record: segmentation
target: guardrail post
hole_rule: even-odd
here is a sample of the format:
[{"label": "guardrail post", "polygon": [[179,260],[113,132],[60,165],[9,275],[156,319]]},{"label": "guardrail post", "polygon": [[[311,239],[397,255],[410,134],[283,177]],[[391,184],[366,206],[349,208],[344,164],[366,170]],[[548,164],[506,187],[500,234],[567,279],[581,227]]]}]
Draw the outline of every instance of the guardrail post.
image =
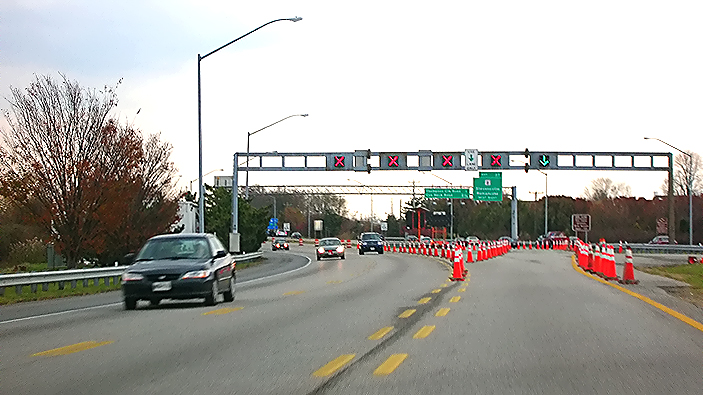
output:
[{"label": "guardrail post", "polygon": [[84,279],[82,280],[83,284],[83,288],[88,288],[89,286],[89,281],[88,279]]},{"label": "guardrail post", "polygon": [[105,286],[108,287],[110,286],[110,277],[105,277],[104,280]]},{"label": "guardrail post", "polygon": [[48,291],[49,285],[49,283],[42,283],[42,291]]},{"label": "guardrail post", "polygon": [[115,285],[119,284],[119,283],[121,279],[121,277],[119,276],[114,276],[113,279],[113,284]]},{"label": "guardrail post", "polygon": [[58,289],[60,290],[64,290],[65,286],[65,281],[59,281],[58,284]]},{"label": "guardrail post", "polygon": [[93,279],[94,283],[94,286],[98,286],[99,284],[99,282],[100,278],[98,277],[99,278],[95,278]]},{"label": "guardrail post", "polygon": [[30,284],[30,289],[32,293],[37,293],[38,288],[38,284]]},{"label": "guardrail post", "polygon": [[75,289],[77,286],[77,280],[72,280],[71,283],[71,289]]},{"label": "guardrail post", "polygon": [[18,285],[16,286],[15,287],[15,291],[16,295],[20,295],[22,292],[22,285]]},{"label": "guardrail post", "polygon": [[4,296],[5,288],[6,287],[0,287],[0,297],[3,296]]}]

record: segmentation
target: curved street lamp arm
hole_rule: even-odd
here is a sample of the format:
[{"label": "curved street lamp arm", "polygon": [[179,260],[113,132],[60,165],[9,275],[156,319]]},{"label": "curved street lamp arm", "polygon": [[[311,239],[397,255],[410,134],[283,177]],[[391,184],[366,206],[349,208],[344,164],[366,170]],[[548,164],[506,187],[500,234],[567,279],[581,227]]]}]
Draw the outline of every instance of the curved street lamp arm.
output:
[{"label": "curved street lamp arm", "polygon": [[688,153],[683,151],[680,149],[658,138],[643,137],[645,138],[643,139],[651,139],[656,140],[678,151],[683,154],[688,156],[691,157],[691,154]]},{"label": "curved street lamp arm", "polygon": [[298,17],[292,18],[284,18],[271,21],[233,40],[210,52],[202,56],[199,56],[199,61],[214,53],[228,46],[241,39],[262,28],[266,26],[275,22],[282,21],[291,21],[296,22],[303,19]]},{"label": "curved street lamp arm", "polygon": [[250,136],[269,127],[270,127],[285,120],[292,117],[297,116],[307,117],[309,115],[307,114],[293,114],[295,115],[291,115],[280,120],[262,128],[253,132],[249,132],[248,135]]}]

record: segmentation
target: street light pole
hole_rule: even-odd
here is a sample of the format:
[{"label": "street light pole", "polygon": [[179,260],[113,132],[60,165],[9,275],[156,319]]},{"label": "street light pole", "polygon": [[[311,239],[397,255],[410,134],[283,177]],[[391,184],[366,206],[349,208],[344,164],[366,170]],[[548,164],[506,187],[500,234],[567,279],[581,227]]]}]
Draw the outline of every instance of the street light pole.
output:
[{"label": "street light pole", "polygon": [[547,235],[548,231],[548,177],[547,173],[544,172],[538,169],[537,168],[538,171],[544,175],[545,175],[545,218],[544,220],[545,224],[544,229],[545,227],[545,236]]},{"label": "street light pole", "polygon": [[[687,191],[689,199],[689,245],[693,245],[693,237],[692,204],[692,195],[693,173],[692,175],[693,162],[692,155],[688,153],[683,151],[676,147],[658,138],[654,138],[644,137],[645,140],[653,139],[658,141],[676,150],[685,155],[689,157],[688,184],[688,191]],[[670,190],[674,187],[670,184]],[[669,179],[673,181],[673,176]],[[673,240],[670,240],[670,243],[673,243]]]},{"label": "street light pole", "polygon": [[248,181],[249,177],[249,163],[250,157],[249,159],[250,147],[250,137],[255,134],[265,129],[283,121],[289,118],[297,116],[306,117],[309,115],[307,114],[295,114],[284,118],[280,120],[262,128],[253,132],[248,132],[247,137],[247,151],[246,170],[245,193],[245,197],[248,201],[249,195],[249,191],[248,187],[249,183]]},{"label": "street light pole", "polygon": [[202,56],[198,53],[197,58],[197,75],[198,97],[198,135],[199,157],[199,232],[204,234],[204,201],[203,196],[204,194],[202,165],[203,155],[202,139],[201,96],[201,66],[200,64],[203,59],[228,46],[239,40],[264,27],[275,22],[282,21],[289,21],[296,22],[303,19],[296,16],[293,18],[287,18],[274,20],[262,25],[255,29]]}]

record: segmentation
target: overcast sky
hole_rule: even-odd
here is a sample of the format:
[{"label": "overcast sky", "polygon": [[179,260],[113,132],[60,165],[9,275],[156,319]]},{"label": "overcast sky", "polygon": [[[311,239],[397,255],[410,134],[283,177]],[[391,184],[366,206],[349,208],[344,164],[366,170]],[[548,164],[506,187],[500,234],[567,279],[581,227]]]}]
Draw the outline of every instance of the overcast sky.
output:
[{"label": "overcast sky", "polygon": [[[538,151],[670,151],[665,145],[642,137],[658,137],[679,148],[703,154],[703,50],[703,1],[454,1],[448,2],[404,1],[214,1],[4,0],[0,6],[0,96],[9,97],[9,86],[24,88],[36,74],[64,74],[85,86],[98,88],[124,79],[118,90],[120,101],[114,115],[148,133],[157,132],[172,143],[183,189],[198,175],[197,126],[197,55],[206,53],[271,20],[299,16],[302,22],[275,22],[202,61],[204,171],[226,168],[207,177],[231,174],[233,152],[246,152],[246,134],[292,114],[309,113],[308,118],[294,117],[251,137],[251,151],[346,152],[362,149],[377,151],[462,151],[470,147],[483,151],[525,150]],[[423,185],[447,185],[433,176],[416,172],[334,173],[250,173],[250,184],[355,184],[347,178],[366,184],[404,185],[414,180]],[[634,195],[650,198],[659,190],[666,173],[550,171],[549,195],[581,196],[594,177],[606,177],[631,185]],[[519,199],[534,200],[534,192],[544,193],[545,177],[537,172],[508,171],[503,174],[503,186],[517,185]],[[434,173],[456,185],[469,185],[478,174],[462,171],[442,171]],[[376,197],[373,210],[379,217],[390,211],[390,198]],[[368,214],[368,198],[351,198],[350,211]],[[9,108],[3,98],[0,108]]]}]

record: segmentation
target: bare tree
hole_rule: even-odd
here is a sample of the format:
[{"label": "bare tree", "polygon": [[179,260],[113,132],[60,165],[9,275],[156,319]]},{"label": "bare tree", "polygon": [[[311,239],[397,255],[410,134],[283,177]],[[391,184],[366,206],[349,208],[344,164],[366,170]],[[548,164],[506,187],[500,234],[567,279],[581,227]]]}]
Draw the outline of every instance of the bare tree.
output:
[{"label": "bare tree", "polygon": [[[674,195],[687,196],[691,193],[695,196],[700,195],[703,191],[703,176],[701,173],[703,169],[703,160],[699,154],[688,150],[686,151],[690,156],[681,153],[676,155],[674,159]],[[661,189],[664,194],[668,194],[668,176],[662,184]]]},{"label": "bare tree", "polygon": [[10,128],[1,132],[0,163],[0,193],[29,210],[35,219],[49,231],[71,267],[75,266],[99,221],[95,214],[107,200],[106,188],[139,164],[131,155],[124,157],[124,153],[139,143],[131,136],[106,127],[108,114],[118,104],[114,87],[105,87],[104,91],[87,90],[62,75],[62,81],[56,82],[49,76],[37,76],[25,91],[11,87],[10,110],[4,113]]},{"label": "bare tree", "polygon": [[618,197],[628,197],[632,196],[631,187],[623,183],[615,183],[609,178],[604,178],[602,177],[592,180],[590,187],[586,187],[584,191],[584,196],[586,200],[594,201],[608,199],[612,199]]}]

